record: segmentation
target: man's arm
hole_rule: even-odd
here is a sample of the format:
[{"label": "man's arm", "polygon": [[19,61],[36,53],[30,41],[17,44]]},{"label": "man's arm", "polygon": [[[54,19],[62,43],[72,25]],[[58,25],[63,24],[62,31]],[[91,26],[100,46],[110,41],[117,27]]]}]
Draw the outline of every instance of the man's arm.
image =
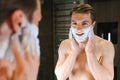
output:
[{"label": "man's arm", "polygon": [[[77,55],[73,49],[71,53],[70,50],[71,52],[70,45],[69,46],[67,40],[65,41],[63,41],[60,46],[59,49],[58,54],[59,52],[59,56],[57,64],[55,69],[55,73],[57,77],[57,80],[66,80],[69,76],[70,75],[76,60]],[[69,53],[67,56],[65,55],[68,53]],[[69,52],[67,52],[68,50]]]},{"label": "man's arm", "polygon": [[[106,43],[101,44],[103,45],[102,52],[103,50],[103,60],[102,64],[99,63],[93,51],[90,51],[89,53],[89,51],[85,54],[87,54],[87,57],[88,65],[92,74],[95,79],[96,80],[113,80],[114,74],[113,66],[114,68],[113,64],[115,63],[113,63],[114,59],[114,48],[112,43],[108,42]],[[92,40],[90,44],[93,45],[94,41],[93,43]],[[92,46],[91,46],[92,48],[94,47]]]},{"label": "man's arm", "polygon": [[[34,38],[33,37],[34,42],[31,43],[33,44],[26,46],[26,47],[24,50],[19,41],[19,39],[17,35],[13,35],[11,39],[11,46],[13,53],[14,57],[14,61],[13,62],[15,65],[14,74],[11,76],[13,76],[12,80],[37,80],[37,78],[40,62],[40,58],[38,54],[39,54],[39,50],[38,52],[39,47],[36,46],[37,43],[36,42]],[[30,37],[27,39],[30,40]]]}]

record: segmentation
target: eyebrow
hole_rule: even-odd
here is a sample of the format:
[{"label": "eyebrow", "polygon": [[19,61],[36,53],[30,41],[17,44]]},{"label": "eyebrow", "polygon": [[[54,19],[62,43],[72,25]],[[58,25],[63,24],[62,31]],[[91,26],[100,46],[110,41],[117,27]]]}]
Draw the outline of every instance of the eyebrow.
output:
[{"label": "eyebrow", "polygon": [[[86,20],[84,21],[82,22],[84,23],[88,23],[90,22]],[[71,20],[71,22],[75,22],[77,21]]]},{"label": "eyebrow", "polygon": [[89,21],[82,21],[84,22],[88,22],[89,24]]},{"label": "eyebrow", "polygon": [[75,22],[77,21],[71,20],[71,22]]}]

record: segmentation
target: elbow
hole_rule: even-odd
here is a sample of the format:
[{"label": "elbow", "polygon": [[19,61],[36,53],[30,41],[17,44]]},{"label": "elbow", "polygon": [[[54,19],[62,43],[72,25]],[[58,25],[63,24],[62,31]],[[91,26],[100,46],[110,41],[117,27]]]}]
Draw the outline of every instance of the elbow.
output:
[{"label": "elbow", "polygon": [[55,69],[55,73],[57,80],[66,80],[63,74],[60,69]]},{"label": "elbow", "polygon": [[114,80],[114,74],[111,75],[111,80]]},{"label": "elbow", "polygon": [[108,78],[107,76],[105,80],[114,80],[114,74],[109,75]]},{"label": "elbow", "polygon": [[56,76],[57,80],[62,80],[60,79],[61,77],[59,70],[55,69],[55,72],[54,72]]},{"label": "elbow", "polygon": [[109,75],[109,79],[107,80],[113,80],[114,78],[114,73],[112,73]]},{"label": "elbow", "polygon": [[54,72],[57,78],[58,75],[58,72],[56,68]]}]

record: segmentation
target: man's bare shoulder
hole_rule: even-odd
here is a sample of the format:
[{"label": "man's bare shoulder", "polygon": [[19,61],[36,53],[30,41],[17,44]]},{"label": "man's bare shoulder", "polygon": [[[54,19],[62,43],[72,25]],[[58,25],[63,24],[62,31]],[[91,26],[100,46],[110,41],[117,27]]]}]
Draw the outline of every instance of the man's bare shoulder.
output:
[{"label": "man's bare shoulder", "polygon": [[64,39],[66,40],[63,40],[60,44],[58,52],[61,53],[67,53],[68,50],[69,52],[70,48],[70,40],[68,39]]},{"label": "man's bare shoulder", "polygon": [[110,52],[108,53],[114,53],[114,46],[112,42],[104,39],[97,36],[95,36],[97,45],[100,46],[100,47],[105,53],[108,52],[106,53]]},{"label": "man's bare shoulder", "polygon": [[104,47],[113,47],[113,46],[112,42],[102,38],[97,36],[95,36],[96,40],[96,42],[100,43],[98,44]]},{"label": "man's bare shoulder", "polygon": [[70,45],[70,40],[68,39],[66,39],[62,41],[61,40],[60,47],[63,46],[61,47],[66,46]]}]

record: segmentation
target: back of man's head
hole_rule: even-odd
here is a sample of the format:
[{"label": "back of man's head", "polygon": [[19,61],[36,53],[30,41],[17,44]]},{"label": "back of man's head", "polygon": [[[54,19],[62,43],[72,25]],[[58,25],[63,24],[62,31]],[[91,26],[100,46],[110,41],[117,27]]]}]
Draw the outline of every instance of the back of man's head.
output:
[{"label": "back of man's head", "polygon": [[12,13],[16,10],[18,9],[23,10],[23,11],[26,15],[30,21],[31,21],[33,13],[35,10],[37,6],[37,0],[0,0],[0,25],[8,18],[9,18]]}]

